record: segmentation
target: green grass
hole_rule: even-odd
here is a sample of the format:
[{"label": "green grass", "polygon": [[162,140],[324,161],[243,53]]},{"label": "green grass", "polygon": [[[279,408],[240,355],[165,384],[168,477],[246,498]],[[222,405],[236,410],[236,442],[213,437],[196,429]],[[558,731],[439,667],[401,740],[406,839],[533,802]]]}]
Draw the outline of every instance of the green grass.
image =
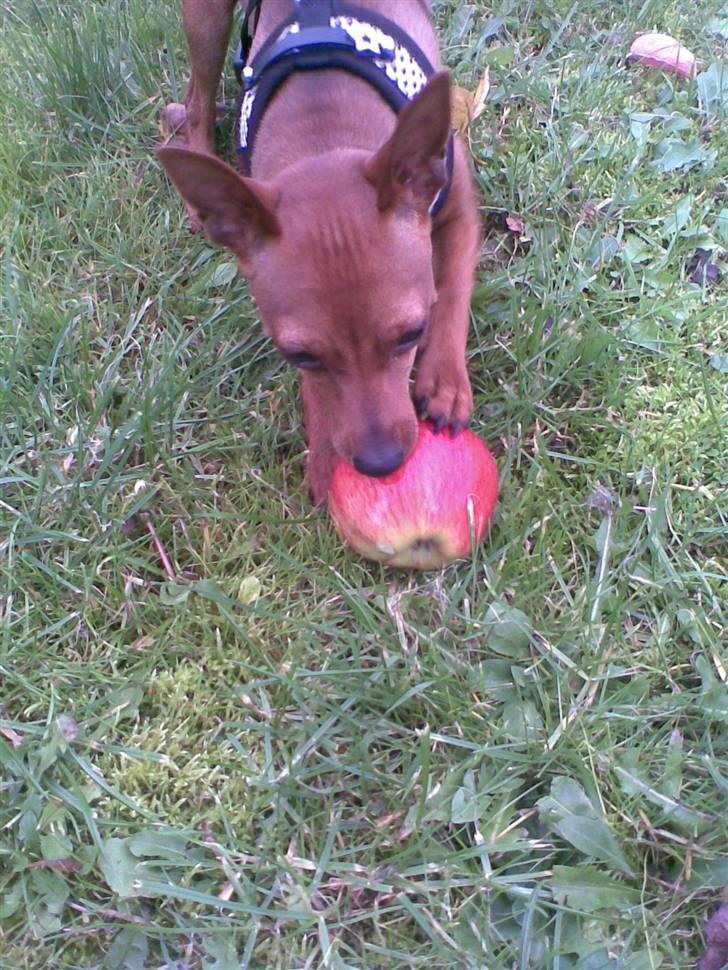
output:
[{"label": "green grass", "polygon": [[[571,3],[517,0],[502,7],[448,0],[436,8],[445,53],[459,83],[471,88],[490,64],[490,98],[470,137],[488,235],[473,304],[470,368],[476,394],[475,428],[498,455],[503,494],[489,541],[471,560],[433,574],[389,573],[351,556],[307,499],[297,383],[260,334],[255,307],[227,257],[187,233],[182,209],[151,156],[160,104],[182,94],[187,65],[177,3],[22,0],[2,5],[0,344],[0,966],[11,968],[486,968],[490,970],[649,970],[692,967],[704,947],[702,928],[728,878],[728,596],[728,345],[726,104],[706,87],[624,64],[634,32],[656,28],[678,35],[707,66],[728,62],[714,19],[728,18],[722,0]],[[697,248],[709,249],[724,279],[696,285],[689,266]],[[152,541],[151,525],[179,577],[171,583]],[[509,213],[525,224],[520,238],[505,226]]]}]

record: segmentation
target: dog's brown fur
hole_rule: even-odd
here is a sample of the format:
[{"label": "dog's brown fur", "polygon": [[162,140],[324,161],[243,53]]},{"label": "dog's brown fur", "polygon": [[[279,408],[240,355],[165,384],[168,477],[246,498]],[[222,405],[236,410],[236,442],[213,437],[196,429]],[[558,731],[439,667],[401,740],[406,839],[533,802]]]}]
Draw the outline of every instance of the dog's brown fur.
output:
[{"label": "dog's brown fur", "polygon": [[[410,396],[410,376],[417,356],[414,396],[419,408],[441,426],[463,427],[471,416],[472,400],[465,359],[470,299],[480,236],[479,217],[463,147],[456,141],[452,186],[442,211],[431,221],[427,210],[445,178],[443,159],[449,128],[449,82],[445,73],[436,74],[426,87],[397,117],[375,90],[361,79],[336,70],[293,73],[270,103],[257,133],[252,178],[243,177],[213,155],[215,96],[231,29],[235,0],[183,0],[192,71],[181,127],[179,106],[168,107],[169,121],[175,116],[181,142],[159,149],[159,158],[186,203],[194,227],[202,226],[212,241],[233,251],[258,303],[265,329],[285,356],[306,353],[319,367],[302,371],[302,391],[309,451],[309,481],[315,503],[324,501],[337,455],[353,462],[370,475],[394,470],[407,456],[416,436],[416,412]],[[376,9],[398,22],[438,68],[440,59],[425,0],[357,0],[358,6]],[[292,9],[291,0],[263,0],[252,53]],[[398,341],[427,323],[418,347],[398,347]]]}]

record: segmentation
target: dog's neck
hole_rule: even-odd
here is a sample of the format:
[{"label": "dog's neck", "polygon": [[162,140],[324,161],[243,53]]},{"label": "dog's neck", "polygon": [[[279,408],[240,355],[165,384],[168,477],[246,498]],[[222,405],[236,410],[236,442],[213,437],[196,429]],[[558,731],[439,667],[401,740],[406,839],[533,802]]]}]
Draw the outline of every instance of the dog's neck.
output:
[{"label": "dog's neck", "polygon": [[[286,84],[286,99],[274,99],[269,106],[258,130],[252,161],[252,173],[255,178],[272,179],[284,169],[306,157],[316,157],[339,149],[354,148],[375,152],[394,130],[397,116],[375,90],[362,80],[339,71],[319,71],[314,74],[303,73],[290,77]],[[291,110],[291,103],[299,105],[299,110]],[[286,132],[285,138],[280,138],[282,129]]]},{"label": "dog's neck", "polygon": [[[279,97],[280,91],[269,101],[256,128],[253,150],[247,157],[248,172],[257,178],[269,179],[304,158],[313,158],[340,149],[353,148],[375,152],[395,129],[396,111],[369,82],[345,70],[295,71],[284,83],[286,97]],[[356,8],[386,19],[418,44],[426,61],[439,66],[439,53],[433,45],[428,13],[429,0],[343,0],[344,5],[353,3]],[[277,36],[282,22],[297,11],[293,0],[262,0],[248,63],[254,64],[259,49],[270,37]]]}]

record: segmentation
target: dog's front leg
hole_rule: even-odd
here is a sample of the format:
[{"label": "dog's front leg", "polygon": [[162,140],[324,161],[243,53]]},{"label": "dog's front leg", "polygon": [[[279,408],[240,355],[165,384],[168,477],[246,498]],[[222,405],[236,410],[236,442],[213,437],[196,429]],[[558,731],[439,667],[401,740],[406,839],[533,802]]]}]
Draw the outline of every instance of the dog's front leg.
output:
[{"label": "dog's front leg", "polygon": [[446,206],[433,230],[433,261],[437,299],[432,311],[425,344],[418,359],[414,390],[414,399],[418,412],[434,421],[438,429],[447,426],[457,430],[467,425],[472,414],[473,403],[465,356],[469,322],[470,303],[481,238],[481,227],[472,184],[465,159],[459,146],[454,176]]},{"label": "dog's front leg", "polygon": [[314,505],[319,506],[326,501],[336,461],[336,456],[332,442],[332,431],[330,422],[334,419],[334,412],[328,399],[315,375],[302,372],[301,377],[301,387],[308,452],[307,473],[310,494]]},{"label": "dog's front leg", "polygon": [[[183,19],[190,55],[191,73],[184,106],[175,103],[167,104],[162,116],[163,128],[187,147],[204,154],[214,154],[214,128],[217,115],[216,94],[224,64],[236,0],[184,0]],[[197,232],[202,228],[198,216],[187,206],[191,228]]]}]

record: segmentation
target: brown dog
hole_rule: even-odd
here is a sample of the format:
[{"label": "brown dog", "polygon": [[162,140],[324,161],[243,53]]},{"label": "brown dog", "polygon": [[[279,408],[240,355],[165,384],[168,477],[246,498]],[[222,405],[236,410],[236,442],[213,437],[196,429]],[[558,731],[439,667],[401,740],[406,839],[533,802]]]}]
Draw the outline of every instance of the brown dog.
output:
[{"label": "brown dog", "polygon": [[[457,140],[450,148],[449,80],[445,73],[434,73],[424,88],[397,113],[368,81],[341,69],[312,69],[291,72],[269,102],[257,130],[250,177],[239,174],[212,154],[216,91],[231,29],[235,0],[184,0],[184,21],[191,57],[191,78],[179,134],[185,147],[161,147],[158,157],[186,203],[193,225],[202,226],[212,242],[232,250],[259,306],[265,330],[288,361],[302,370],[302,391],[309,451],[308,474],[314,502],[324,501],[337,456],[350,460],[363,474],[383,475],[394,471],[407,457],[416,437],[416,414],[410,393],[410,377],[416,362],[414,397],[418,410],[441,427],[463,428],[471,416],[472,400],[465,359],[470,299],[480,237],[479,218],[465,153]],[[436,71],[441,65],[426,0],[355,0],[361,17],[383,15],[416,43]],[[294,0],[260,0],[251,57],[295,12]],[[445,204],[431,217],[432,202],[448,180],[444,156],[452,151],[452,171]],[[180,106],[169,106],[169,121],[179,122]],[[339,0],[321,0],[335,10]],[[311,9],[317,0],[302,0]]]}]

